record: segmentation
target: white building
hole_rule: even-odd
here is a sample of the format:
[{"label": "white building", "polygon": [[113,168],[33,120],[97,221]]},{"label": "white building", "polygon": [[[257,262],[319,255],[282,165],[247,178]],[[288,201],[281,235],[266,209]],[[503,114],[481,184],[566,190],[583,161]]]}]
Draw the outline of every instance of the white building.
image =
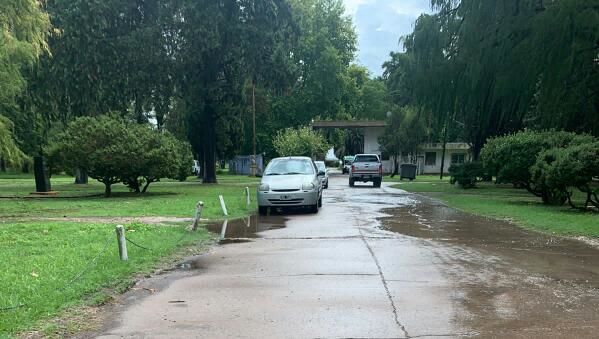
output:
[{"label": "white building", "polygon": [[[362,131],[364,136],[363,152],[384,156],[380,150],[379,137],[383,134],[385,126],[387,125],[386,121],[312,121],[312,128],[317,129],[339,128],[344,129],[357,129]],[[417,156],[406,154],[402,155],[399,163],[415,163],[418,167],[417,174],[439,174],[441,171],[443,148],[443,143],[427,143],[420,145]],[[448,168],[453,164],[457,164],[467,162],[471,160],[471,147],[466,143],[446,143],[445,160],[443,164],[443,172],[448,174]],[[383,166],[385,173],[391,173],[393,170],[393,159],[383,158]]]},{"label": "white building", "polygon": [[[443,143],[429,143],[420,145],[417,157],[418,173],[421,174],[438,174],[441,172],[441,168],[443,151]],[[448,173],[448,168],[453,164],[462,164],[462,163],[471,161],[471,148],[469,144],[460,142],[461,143],[447,143],[446,146],[444,166],[443,173]]]}]

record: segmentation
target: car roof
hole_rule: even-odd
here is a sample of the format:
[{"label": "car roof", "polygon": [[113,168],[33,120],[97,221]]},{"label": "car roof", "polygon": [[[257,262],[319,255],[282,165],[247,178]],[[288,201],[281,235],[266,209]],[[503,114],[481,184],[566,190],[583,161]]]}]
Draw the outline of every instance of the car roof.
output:
[{"label": "car roof", "polygon": [[315,163],[320,163],[324,164],[326,162],[322,161],[315,161]]},{"label": "car roof", "polygon": [[359,156],[377,156],[377,157],[380,155],[376,154],[357,154],[356,157]]},{"label": "car roof", "polygon": [[271,160],[306,160],[311,161],[313,160],[309,157],[301,156],[291,156],[287,157],[278,157]]}]

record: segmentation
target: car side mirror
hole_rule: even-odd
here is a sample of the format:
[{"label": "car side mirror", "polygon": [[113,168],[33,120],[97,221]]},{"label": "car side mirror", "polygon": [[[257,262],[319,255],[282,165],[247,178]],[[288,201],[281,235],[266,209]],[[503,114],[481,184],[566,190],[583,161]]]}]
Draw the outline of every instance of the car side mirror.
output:
[{"label": "car side mirror", "polygon": [[318,174],[318,176],[324,176],[327,174],[323,171],[319,171]]}]

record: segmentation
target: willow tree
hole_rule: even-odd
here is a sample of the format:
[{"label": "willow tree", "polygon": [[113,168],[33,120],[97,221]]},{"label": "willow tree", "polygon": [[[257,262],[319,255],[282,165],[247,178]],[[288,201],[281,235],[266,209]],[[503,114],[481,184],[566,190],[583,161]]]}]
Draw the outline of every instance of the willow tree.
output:
[{"label": "willow tree", "polygon": [[0,159],[3,163],[10,162],[16,162],[22,158],[22,154],[18,148],[12,135],[12,123],[4,115],[7,110],[14,108],[16,98],[26,86],[26,81],[23,75],[23,69],[32,65],[36,62],[42,53],[47,52],[47,38],[50,31],[50,24],[48,16],[40,7],[39,2],[34,0],[25,0],[21,1],[0,1],[0,51]]},{"label": "willow tree", "polygon": [[[492,1],[462,0],[431,0],[435,14],[422,16],[417,20],[414,31],[404,39],[406,65],[402,69],[404,73],[390,72],[389,77],[397,88],[397,79],[412,91],[410,100],[432,112],[437,129],[446,132],[453,126],[463,130],[462,138],[471,143],[475,159],[488,137],[502,134],[528,127],[549,127],[597,133],[599,126],[597,119],[598,71],[599,8],[596,1],[573,0],[569,1],[507,0]],[[390,62],[389,67],[398,64]]]}]

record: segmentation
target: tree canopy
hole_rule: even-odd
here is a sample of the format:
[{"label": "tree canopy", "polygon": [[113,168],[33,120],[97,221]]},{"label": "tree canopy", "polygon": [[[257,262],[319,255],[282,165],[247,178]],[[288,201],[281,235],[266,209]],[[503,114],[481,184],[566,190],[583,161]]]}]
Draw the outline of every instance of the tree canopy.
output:
[{"label": "tree canopy", "polygon": [[416,22],[414,31],[402,39],[405,51],[391,54],[391,60],[385,63],[385,78],[395,103],[416,105],[430,112],[429,125],[433,126],[432,130],[461,129],[460,138],[471,143],[476,159],[488,137],[526,128],[556,128],[579,132],[599,133],[599,63],[597,57],[599,50],[599,7],[597,1],[574,0],[570,1],[503,0],[482,2],[473,0],[431,0],[435,13],[430,15],[424,14]]}]

